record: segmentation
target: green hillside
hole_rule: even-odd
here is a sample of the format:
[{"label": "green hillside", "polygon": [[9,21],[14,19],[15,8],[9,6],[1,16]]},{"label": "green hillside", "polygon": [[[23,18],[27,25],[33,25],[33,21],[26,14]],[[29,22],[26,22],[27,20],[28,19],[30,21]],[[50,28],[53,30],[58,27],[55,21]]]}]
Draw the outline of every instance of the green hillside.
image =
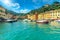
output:
[{"label": "green hillside", "polygon": [[54,2],[54,3],[50,5],[48,4],[45,5],[40,8],[30,11],[28,14],[35,14],[36,11],[38,14],[48,11],[52,10],[56,10],[60,9],[60,2]]}]

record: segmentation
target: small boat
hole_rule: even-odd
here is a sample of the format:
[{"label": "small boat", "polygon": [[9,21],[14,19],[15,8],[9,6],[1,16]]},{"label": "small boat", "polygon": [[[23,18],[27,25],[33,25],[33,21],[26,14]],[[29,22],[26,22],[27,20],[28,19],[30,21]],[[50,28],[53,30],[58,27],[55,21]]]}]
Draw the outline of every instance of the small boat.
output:
[{"label": "small boat", "polygon": [[6,19],[1,17],[0,18],[0,22],[5,22]]},{"label": "small boat", "polygon": [[43,24],[48,24],[50,22],[47,20],[38,20],[35,22]]},{"label": "small boat", "polygon": [[56,22],[60,22],[60,20],[55,20]]},{"label": "small boat", "polygon": [[6,19],[5,22],[11,22],[9,23],[15,22],[18,20],[10,19]]}]

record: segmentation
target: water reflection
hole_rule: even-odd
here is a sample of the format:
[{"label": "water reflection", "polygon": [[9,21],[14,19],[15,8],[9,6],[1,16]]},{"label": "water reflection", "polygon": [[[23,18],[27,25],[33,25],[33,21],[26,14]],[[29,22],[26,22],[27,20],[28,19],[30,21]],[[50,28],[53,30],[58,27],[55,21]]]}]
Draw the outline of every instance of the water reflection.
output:
[{"label": "water reflection", "polygon": [[52,33],[60,33],[60,23],[55,21],[50,23],[50,29],[53,30],[49,32]]},{"label": "water reflection", "polygon": [[60,33],[60,23],[55,21],[52,22],[48,24],[38,24],[38,26],[40,29],[41,31],[41,29],[46,33],[50,33],[48,34],[54,33],[52,34],[56,33]]}]

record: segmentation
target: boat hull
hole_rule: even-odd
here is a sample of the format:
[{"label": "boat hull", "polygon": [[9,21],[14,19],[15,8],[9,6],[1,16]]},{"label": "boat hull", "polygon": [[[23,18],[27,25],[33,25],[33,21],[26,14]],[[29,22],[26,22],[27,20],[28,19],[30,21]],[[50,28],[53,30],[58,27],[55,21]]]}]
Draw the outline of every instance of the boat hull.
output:
[{"label": "boat hull", "polygon": [[50,22],[46,20],[39,20],[41,21],[37,21],[37,23],[44,24],[48,24]]}]

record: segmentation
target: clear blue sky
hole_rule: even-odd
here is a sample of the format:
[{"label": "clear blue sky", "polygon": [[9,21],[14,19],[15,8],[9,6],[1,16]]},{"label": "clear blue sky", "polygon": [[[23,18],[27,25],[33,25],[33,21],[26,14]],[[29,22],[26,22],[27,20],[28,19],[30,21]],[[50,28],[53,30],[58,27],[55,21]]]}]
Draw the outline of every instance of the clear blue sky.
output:
[{"label": "clear blue sky", "polygon": [[[1,5],[6,8],[10,10],[14,11],[18,13],[26,13],[30,11],[38,8],[46,4],[51,4],[55,1],[56,1],[56,0],[4,0],[0,0],[0,5]],[[60,0],[57,0],[57,1],[60,1]]]}]

